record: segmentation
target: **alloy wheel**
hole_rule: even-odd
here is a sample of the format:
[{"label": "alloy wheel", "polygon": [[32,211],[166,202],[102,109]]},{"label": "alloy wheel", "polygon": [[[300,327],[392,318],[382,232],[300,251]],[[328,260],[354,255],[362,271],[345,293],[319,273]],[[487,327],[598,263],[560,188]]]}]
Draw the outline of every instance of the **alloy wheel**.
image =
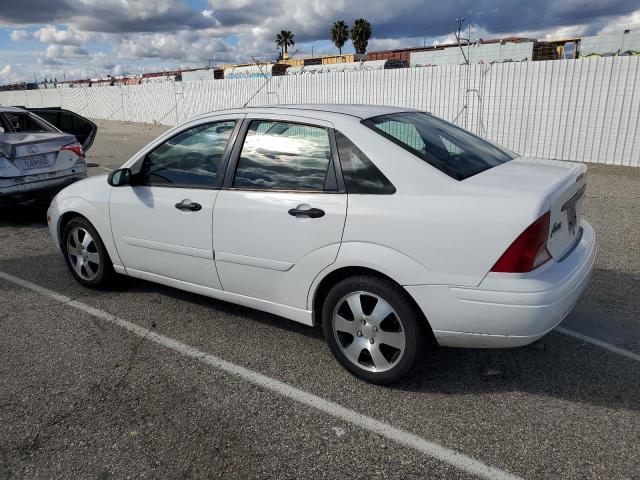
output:
[{"label": "alloy wheel", "polygon": [[66,246],[67,254],[70,264],[76,273],[83,279],[87,281],[92,281],[97,277],[100,269],[101,260],[95,240],[87,230],[81,227],[74,227],[68,234]]},{"label": "alloy wheel", "polygon": [[350,293],[344,297],[338,302],[333,314],[333,333],[340,349],[349,360],[360,368],[373,372],[383,372],[389,370],[398,364],[405,351],[406,337],[402,322],[395,310],[389,303],[379,296],[369,292],[359,291]]}]

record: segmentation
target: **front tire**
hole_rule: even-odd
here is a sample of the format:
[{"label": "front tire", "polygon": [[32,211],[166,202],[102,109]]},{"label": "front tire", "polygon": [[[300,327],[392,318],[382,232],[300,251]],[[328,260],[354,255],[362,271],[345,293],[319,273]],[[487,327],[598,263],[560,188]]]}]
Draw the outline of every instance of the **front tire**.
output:
[{"label": "front tire", "polygon": [[405,292],[400,286],[388,280],[371,276],[359,276],[345,279],[336,284],[329,292],[324,302],[322,313],[322,325],[325,338],[333,354],[344,367],[357,376],[372,383],[383,384],[394,382],[404,377],[414,364],[418,350],[427,346],[427,342],[422,342],[421,327],[418,317]]},{"label": "front tire", "polygon": [[114,273],[111,260],[98,233],[88,220],[82,217],[75,217],[65,224],[61,240],[61,246],[65,261],[70,272],[77,281],[84,286],[92,288],[104,287],[111,279]]}]

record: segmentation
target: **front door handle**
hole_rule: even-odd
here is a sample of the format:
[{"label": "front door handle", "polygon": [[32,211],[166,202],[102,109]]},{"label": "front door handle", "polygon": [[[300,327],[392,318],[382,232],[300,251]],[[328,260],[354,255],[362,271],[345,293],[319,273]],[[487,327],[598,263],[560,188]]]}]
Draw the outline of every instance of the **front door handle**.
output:
[{"label": "front door handle", "polygon": [[301,209],[297,208],[293,208],[288,211],[289,214],[293,216],[303,215],[312,218],[318,218],[324,216],[325,212],[321,209],[317,208]]},{"label": "front door handle", "polygon": [[181,210],[194,211],[198,211],[202,209],[202,208],[201,204],[194,202],[191,201],[187,199],[185,199],[180,202],[175,204],[175,208]]}]

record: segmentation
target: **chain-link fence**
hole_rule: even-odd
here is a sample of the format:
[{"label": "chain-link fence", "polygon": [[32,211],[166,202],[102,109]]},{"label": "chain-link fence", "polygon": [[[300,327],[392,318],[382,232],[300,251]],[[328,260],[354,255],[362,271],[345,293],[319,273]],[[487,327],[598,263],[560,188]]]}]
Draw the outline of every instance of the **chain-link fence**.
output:
[{"label": "chain-link fence", "polygon": [[265,85],[266,79],[255,78],[79,88],[0,92],[0,105],[61,106],[91,118],[174,125],[200,113],[226,108],[240,107],[248,101],[252,106],[292,103],[358,103],[388,105],[422,109],[458,124],[520,154],[539,157],[632,166],[640,166],[640,84],[638,80],[640,56],[620,56],[606,58],[424,67],[392,70],[368,71],[273,77]]}]

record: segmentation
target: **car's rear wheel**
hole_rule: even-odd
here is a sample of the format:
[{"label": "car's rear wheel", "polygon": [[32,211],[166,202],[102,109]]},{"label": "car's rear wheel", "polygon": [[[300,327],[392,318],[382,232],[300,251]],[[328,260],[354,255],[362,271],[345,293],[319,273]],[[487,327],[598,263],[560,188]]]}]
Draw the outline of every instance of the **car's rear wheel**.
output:
[{"label": "car's rear wheel", "polygon": [[421,342],[421,326],[415,311],[402,288],[390,281],[372,276],[359,276],[345,279],[336,284],[328,293],[323,306],[322,323],[325,338],[333,354],[344,367],[359,377],[374,383],[389,383],[399,380],[410,370],[414,363],[418,349],[427,347],[426,342]]},{"label": "car's rear wheel", "polygon": [[111,278],[113,274],[113,267],[109,256],[99,235],[93,226],[84,217],[75,217],[66,223],[63,230],[61,246],[68,269],[77,281],[85,286],[94,288],[104,286]]}]

